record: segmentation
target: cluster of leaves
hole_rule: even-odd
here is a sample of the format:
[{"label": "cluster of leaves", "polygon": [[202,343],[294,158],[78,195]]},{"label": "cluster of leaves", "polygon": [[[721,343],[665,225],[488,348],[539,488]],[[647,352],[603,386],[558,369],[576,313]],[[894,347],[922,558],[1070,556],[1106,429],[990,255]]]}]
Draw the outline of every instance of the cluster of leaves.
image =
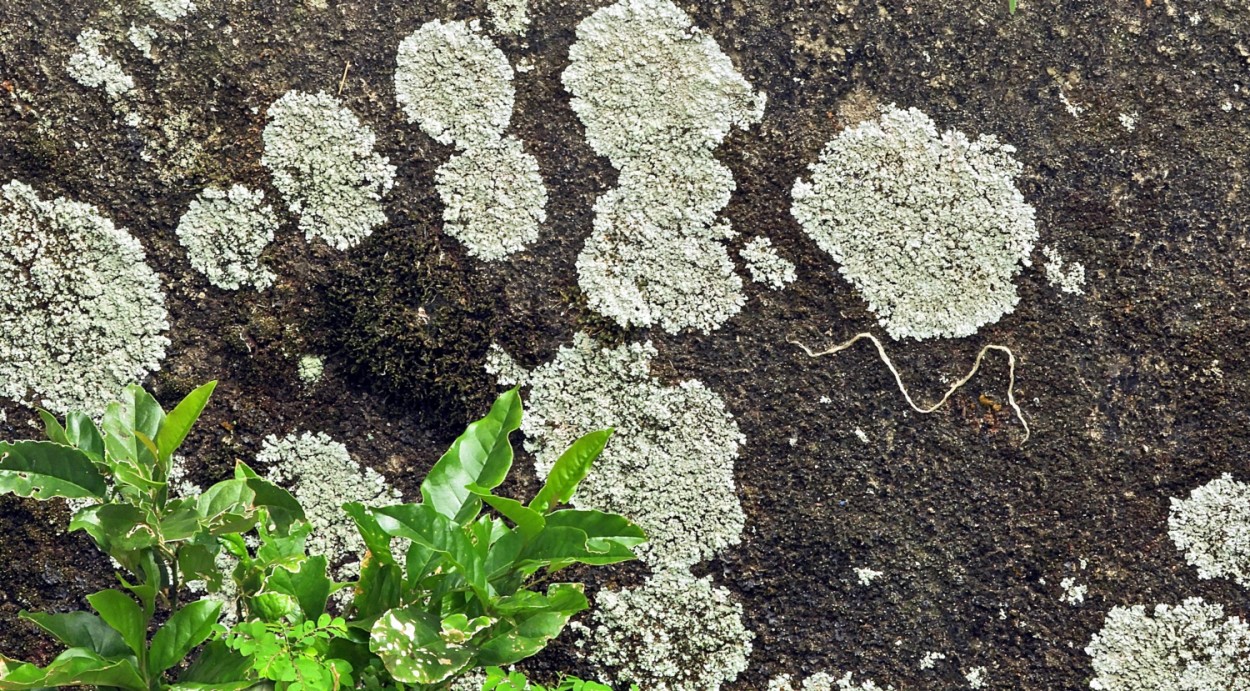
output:
[{"label": "cluster of leaves", "polygon": [[[95,613],[21,614],[70,647],[45,668],[0,657],[0,690],[72,686],[149,691],[227,691],[254,688],[299,691],[365,688],[377,691],[442,690],[470,670],[513,664],[542,650],[587,603],[581,583],[543,583],[570,564],[606,565],[635,558],[632,549],[646,539],[637,526],[617,514],[563,508],[610,438],[610,429],[580,438],[559,458],[541,490],[528,504],[492,493],[507,477],[514,458],[509,436],[519,428],[523,409],[516,389],[501,395],[485,418],[471,424],[434,466],[421,486],[422,502],[382,507],[345,504],[367,547],[357,582],[336,583],[329,577],[327,557],[307,554],[306,539],[311,530],[298,501],[239,462],[232,477],[193,497],[171,497],[168,484],[172,458],[206,404],[215,383],[197,389],[168,414],[141,387],[131,387],[107,411],[99,428],[85,415],[71,412],[64,425],[42,410],[48,441],[0,442],[0,491],[41,499],[61,497],[85,502],[71,520],[70,530],[82,530],[122,566],[118,588],[87,597]],[[236,624],[219,625],[222,602],[207,598],[179,606],[178,591],[191,579],[204,581],[212,592],[223,588],[225,578],[217,562],[224,551],[236,564],[228,575],[235,593]],[[337,616],[327,609],[332,594],[350,587],[351,601]],[[590,691],[607,687],[572,679],[557,690]],[[180,663],[198,649],[190,666]]]},{"label": "cluster of leaves", "polygon": [[[556,686],[548,687],[531,682],[520,672],[507,672],[497,667],[490,667],[486,669],[487,677],[481,691],[613,691],[611,687],[597,682],[584,680],[573,677],[565,677],[558,682]],[[633,685],[630,691],[638,691],[638,687]]]}]

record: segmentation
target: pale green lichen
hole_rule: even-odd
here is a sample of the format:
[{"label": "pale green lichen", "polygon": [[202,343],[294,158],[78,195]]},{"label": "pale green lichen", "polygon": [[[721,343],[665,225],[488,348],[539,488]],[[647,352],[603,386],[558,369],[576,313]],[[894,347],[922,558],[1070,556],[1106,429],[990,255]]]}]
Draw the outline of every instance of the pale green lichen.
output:
[{"label": "pale green lichen", "polygon": [[733,176],[712,154],[732,128],[745,128],[763,118],[764,100],[737,71],[712,38],[693,25],[689,16],[668,0],[622,0],[596,11],[580,23],[563,81],[573,95],[572,106],[585,126],[590,145],[621,171],[618,186],[596,202],[593,232],[578,258],[579,282],[591,307],[625,326],[660,326],[673,333],[686,328],[714,330],[739,311],[743,304],[742,286],[724,242],[733,236],[730,226],[716,218],[734,188]]},{"label": "pale green lichen", "polygon": [[1054,247],[1043,246],[1042,251],[1046,261],[1043,266],[1049,284],[1065,293],[1076,294],[1083,294],[1085,282],[1085,267],[1079,262],[1066,262]]},{"label": "pale green lichen", "polygon": [[145,0],[145,4],[160,17],[167,21],[175,21],[184,17],[197,9],[193,0]]},{"label": "pale green lichen", "polygon": [[668,387],[650,375],[650,362],[657,352],[648,342],[600,350],[585,334],[578,334],[572,347],[562,347],[553,361],[536,368],[529,376],[529,406],[522,425],[540,477],[547,475],[559,454],[579,436],[606,427],[616,428],[615,436],[573,498],[575,505],[629,515],[646,531],[649,540],[637,550],[641,557],[654,567],[685,567],[709,558],[740,540],[745,518],[735,490],[733,467],[743,437],[721,398],[698,381],[690,380]]},{"label": "pale green lichen", "polygon": [[320,238],[337,249],[346,249],[358,244],[387,221],[380,199],[394,184],[395,169],[386,158],[375,153],[375,134],[335,98],[323,92],[312,94],[291,90],[268,108],[269,122],[263,133],[264,151],[262,162],[271,171],[274,185],[287,200],[291,211],[299,215],[299,226],[308,239]]},{"label": "pale green lichen", "polygon": [[131,25],[127,32],[127,37],[130,43],[142,54],[149,60],[153,60],[154,56],[153,49],[155,40],[158,36],[157,32],[148,25],[141,26]]},{"label": "pale green lichen", "polygon": [[1191,491],[1188,499],[1172,498],[1168,523],[1170,536],[1177,548],[1185,553],[1187,563],[1196,567],[1200,578],[1230,578],[1245,587],[1250,587],[1250,485],[1236,480],[1227,473]]},{"label": "pale green lichen", "polygon": [[70,75],[75,81],[90,88],[101,88],[114,102],[135,89],[135,82],[125,71],[121,64],[105,52],[105,36],[97,29],[89,28],[83,30],[77,37],[78,48],[70,57],[67,68]]},{"label": "pale green lichen", "polygon": [[301,357],[298,363],[298,375],[300,380],[307,386],[313,386],[320,382],[324,374],[324,360],[320,356],[312,355],[306,355]]},{"label": "pale green lichen", "polygon": [[266,478],[287,488],[300,503],[313,530],[307,542],[309,554],[325,554],[334,566],[337,577],[348,578],[357,573],[364,546],[353,521],[340,509],[344,503],[357,502],[372,506],[383,506],[399,502],[400,493],[389,485],[384,477],[373,469],[361,466],[354,461],[344,445],[332,439],[327,434],[306,432],[298,435],[293,434],[280,438],[271,435],[265,439],[256,460],[267,468]]},{"label": "pale green lichen", "polygon": [[727,589],[716,587],[708,577],[698,578],[679,570],[654,573],[639,587],[618,592],[605,589],[599,593],[589,624],[576,627],[586,632],[586,655],[592,663],[608,671],[618,683],[636,683],[649,691],[716,691],[746,669],[752,648],[753,635],[742,623],[743,610]]},{"label": "pale green lichen", "polygon": [[1022,166],[1012,157],[1013,148],[988,135],[973,140],[953,129],[940,134],[931,118],[915,109],[901,110],[891,106],[878,118],[844,130],[825,147],[818,163],[811,166],[811,182],[801,179],[794,184],[792,212],[807,233],[839,264],[839,272],[860,291],[884,328],[893,338],[963,337],[1013,311],[1019,299],[1013,279],[1028,262],[1037,234],[1033,211],[1013,183]]},{"label": "pale green lichen", "polygon": [[395,78],[396,98],[408,118],[439,143],[454,144],[461,150],[437,170],[437,187],[445,208],[446,233],[460,241],[470,254],[486,261],[500,260],[536,241],[545,218],[547,194],[536,159],[524,150],[520,140],[504,134],[512,115],[514,102],[513,71],[504,54],[481,31],[477,22],[431,21],[412,33],[399,46]]},{"label": "pale green lichen", "polygon": [[765,284],[777,290],[783,289],[787,284],[796,281],[796,272],[794,264],[783,258],[777,253],[769,238],[760,236],[748,241],[739,254],[745,262],[753,281]]},{"label": "pale green lichen", "polygon": [[821,672],[805,678],[801,686],[795,687],[791,675],[783,674],[770,680],[766,691],[893,691],[893,686],[880,687],[869,679],[859,683],[854,682],[853,673],[846,673],[840,680],[827,673]]},{"label": "pale green lichen", "polygon": [[529,0],[487,0],[487,8],[492,18],[492,23],[497,31],[504,34],[519,35],[524,34],[530,25],[529,8]]},{"label": "pale green lichen", "polygon": [[0,189],[0,395],[30,405],[39,405],[60,414],[76,409],[98,415],[126,384],[139,381],[158,368],[170,341],[163,334],[169,327],[160,278],[147,264],[141,244],[124,229],[116,227],[93,206],[65,199],[40,200],[34,189],[14,180]]},{"label": "pale green lichen", "polygon": [[206,188],[190,205],[176,229],[178,240],[187,250],[192,267],[205,275],[209,282],[220,288],[234,291],[247,283],[261,290],[272,284],[275,276],[260,261],[260,255],[273,240],[279,221],[270,206],[263,204],[263,192],[250,190],[236,183],[228,192],[212,187]]},{"label": "pale green lichen", "polygon": [[1250,626],[1236,616],[1225,618],[1223,607],[1194,597],[1176,606],[1156,605],[1151,613],[1142,605],[1113,608],[1107,615],[1102,629],[1094,635],[1086,651],[1091,657],[1095,675],[1090,684],[1090,688],[1105,691],[1245,691],[1250,688]]}]

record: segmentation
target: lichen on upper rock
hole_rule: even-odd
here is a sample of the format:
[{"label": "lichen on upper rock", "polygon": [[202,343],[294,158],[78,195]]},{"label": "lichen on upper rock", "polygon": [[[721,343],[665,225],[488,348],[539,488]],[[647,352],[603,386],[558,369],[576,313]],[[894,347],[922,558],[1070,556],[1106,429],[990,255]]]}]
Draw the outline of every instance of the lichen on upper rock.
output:
[{"label": "lichen on upper rock", "polygon": [[672,333],[689,328],[714,330],[739,311],[744,303],[742,285],[723,242],[734,235],[728,224],[715,220],[734,188],[732,174],[712,153],[734,127],[745,128],[762,119],[765,99],[737,71],[712,38],[693,25],[690,17],[668,0],[621,0],[596,11],[580,23],[563,80],[592,147],[621,171],[617,187],[597,201],[593,232],[578,258],[579,281],[590,307],[626,326],[661,326]]},{"label": "lichen on upper rock", "polygon": [[505,55],[486,36],[482,35],[476,22],[434,20],[423,25],[399,44],[395,77],[396,98],[409,120],[417,123],[425,133],[444,144],[456,143],[461,148],[490,143],[499,138],[511,119],[514,104],[513,71]]},{"label": "lichen on upper rock", "polygon": [[193,0],[145,0],[145,4],[160,17],[167,21],[175,21],[184,17],[197,9]]},{"label": "lichen on upper rock", "polygon": [[272,284],[274,276],[260,261],[260,255],[273,240],[279,222],[271,207],[263,204],[263,192],[250,190],[236,183],[228,192],[210,186],[201,192],[182,217],[176,231],[179,241],[187,250],[192,267],[204,274],[213,285],[228,290],[237,289],[247,283],[261,290]]},{"label": "lichen on upper rock", "polygon": [[529,0],[487,0],[487,8],[492,17],[492,23],[498,32],[505,34],[520,35],[524,33],[530,25],[529,8]]},{"label": "lichen on upper rock", "polygon": [[60,415],[75,409],[98,415],[125,385],[140,380],[159,367],[170,341],[163,333],[169,326],[160,278],[147,264],[142,245],[124,229],[116,226],[91,205],[60,198],[44,202],[31,187],[15,180],[0,188],[0,395],[30,405],[40,405]]},{"label": "lichen on upper rock", "polygon": [[839,272],[859,290],[892,338],[963,337],[1013,311],[1019,299],[1012,279],[1029,263],[1029,255],[1038,237],[1033,210],[1013,183],[1022,166],[1011,156],[1015,149],[988,135],[973,140],[953,129],[940,134],[930,117],[915,109],[902,110],[891,106],[878,118],[843,131],[826,145],[808,180],[799,179],[794,186],[792,212],[807,233],[839,263]]},{"label": "lichen on upper rock", "polygon": [[797,279],[794,264],[780,256],[776,251],[769,238],[761,236],[748,241],[740,252],[740,256],[745,261],[753,281],[766,284],[775,289],[780,290]]},{"label": "lichen on upper rock", "polygon": [[446,222],[444,230],[465,245],[468,253],[486,261],[500,260],[538,240],[541,225],[546,219],[547,193],[535,158],[523,150],[521,142],[512,137],[505,137],[492,143],[476,146],[462,154],[455,155],[438,169],[436,179],[437,188],[445,206],[443,217]]},{"label": "lichen on upper rock", "polygon": [[74,80],[87,87],[103,89],[110,99],[116,101],[135,89],[135,83],[132,77],[127,74],[119,62],[105,52],[105,37],[98,29],[86,28],[79,34],[76,41],[78,48],[70,57],[67,67],[69,74]]},{"label": "lichen on upper rock", "polygon": [[437,187],[444,206],[445,232],[460,241],[471,255],[486,261],[500,260],[536,241],[545,218],[547,194],[536,159],[525,151],[520,140],[504,134],[512,115],[514,102],[513,71],[504,54],[481,32],[477,21],[431,21],[403,40],[398,52],[395,80],[397,100],[409,119],[437,141],[462,149],[437,170]]},{"label": "lichen on upper rock", "polygon": [[529,405],[522,425],[540,477],[547,475],[559,454],[581,435],[610,426],[617,430],[612,441],[572,499],[577,506],[621,513],[638,522],[650,539],[637,550],[641,558],[654,567],[688,567],[740,542],[745,518],[735,490],[733,468],[743,437],[721,398],[698,381],[690,380],[668,387],[651,376],[648,368],[657,351],[648,343],[601,350],[585,334],[578,334],[572,347],[562,347],[553,362],[535,368],[529,375]]},{"label": "lichen on upper rock", "polygon": [[752,648],[753,635],[742,623],[743,608],[727,589],[715,586],[709,577],[697,578],[680,570],[667,570],[651,575],[642,586],[622,591],[600,590],[588,625],[577,626],[587,630],[587,656],[592,663],[611,671],[614,680],[621,683],[635,683],[649,691],[716,691],[745,671]]},{"label": "lichen on upper rock", "polygon": [[323,92],[313,94],[292,90],[270,105],[268,113],[269,122],[263,133],[264,151],[262,162],[271,171],[274,185],[287,200],[291,211],[299,215],[299,226],[308,239],[320,238],[337,249],[346,249],[358,244],[387,221],[381,202],[383,196],[394,185],[395,167],[374,151],[376,137],[373,132],[335,98]]},{"label": "lichen on upper rock", "polygon": [[1176,547],[1185,553],[1186,561],[1197,568],[1199,577],[1204,579],[1227,577],[1246,587],[1250,587],[1250,485],[1236,480],[1227,473],[1191,491],[1188,499],[1171,498],[1171,508],[1168,520],[1169,534]]},{"label": "lichen on upper rock", "polygon": [[1245,691],[1250,688],[1250,626],[1237,616],[1225,618],[1224,607],[1193,597],[1176,606],[1157,604],[1150,614],[1143,605],[1113,608],[1107,615],[1102,629],[1094,635],[1086,651],[1092,658],[1094,675],[1089,687],[1103,691],[1197,691]]}]

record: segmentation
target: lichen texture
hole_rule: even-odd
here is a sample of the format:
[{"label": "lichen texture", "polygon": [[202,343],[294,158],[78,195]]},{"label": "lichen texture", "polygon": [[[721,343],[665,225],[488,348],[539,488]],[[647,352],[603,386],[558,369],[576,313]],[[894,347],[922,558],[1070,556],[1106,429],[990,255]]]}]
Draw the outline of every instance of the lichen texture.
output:
[{"label": "lichen texture", "polygon": [[775,289],[779,290],[796,280],[795,266],[777,253],[769,238],[760,236],[748,241],[739,253],[746,264],[753,281],[765,284]]},{"label": "lichen texture", "polygon": [[621,513],[635,520],[646,532],[650,540],[637,551],[653,568],[686,567],[711,557],[740,540],[745,518],[735,491],[733,468],[743,437],[721,398],[698,381],[690,380],[668,387],[649,375],[650,362],[657,352],[649,343],[599,350],[588,336],[578,334],[572,347],[562,347],[553,362],[537,367],[530,375],[529,409],[523,423],[527,448],[534,452],[539,476],[546,476],[559,454],[581,435],[607,427],[616,428],[615,437],[572,499],[577,506]]},{"label": "lichen texture", "polygon": [[344,503],[355,502],[376,506],[396,503],[400,496],[398,491],[390,487],[385,478],[371,468],[359,466],[351,457],[345,446],[325,434],[307,432],[297,435],[293,434],[280,438],[271,435],[265,439],[256,461],[266,466],[268,479],[287,488],[304,508],[307,519],[314,529],[308,540],[309,554],[326,554],[339,578],[349,578],[357,572],[364,545],[353,522],[340,508]]},{"label": "lichen texture", "polygon": [[220,288],[234,291],[247,283],[261,290],[273,283],[274,275],[260,261],[260,255],[272,241],[279,222],[271,207],[263,204],[263,192],[254,192],[240,185],[233,185],[229,191],[208,187],[192,202],[175,230],[179,241],[187,250],[191,266],[206,276],[210,283]]},{"label": "lichen texture", "polygon": [[737,71],[712,38],[696,27],[684,12],[668,0],[621,0],[596,11],[580,23],[563,80],[592,147],[620,170],[618,186],[597,200],[592,233],[577,260],[579,281],[591,307],[625,326],[661,326],[673,334],[683,329],[715,330],[743,306],[742,285],[724,243],[734,235],[728,223],[716,216],[728,202],[735,185],[731,172],[712,153],[733,128],[745,128],[762,119],[765,99]]},{"label": "lichen texture", "polygon": [[1141,605],[1113,608],[1107,615],[1102,629],[1095,635],[1085,651],[1091,656],[1095,675],[1089,687],[1103,691],[1205,691],[1244,691],[1250,688],[1250,627],[1237,616],[1225,618],[1223,606],[1207,603],[1195,596],[1176,606],[1160,604],[1154,607],[1153,614]]},{"label": "lichen texture", "polygon": [[93,206],[60,198],[44,202],[31,187],[15,180],[0,188],[0,395],[30,405],[39,405],[57,413],[79,410],[98,415],[126,384],[140,380],[158,367],[170,342],[163,334],[169,327],[160,278],[147,264],[141,244],[124,229],[116,227]]},{"label": "lichen texture", "polygon": [[547,196],[536,158],[526,152],[518,138],[503,134],[511,118],[515,97],[512,68],[504,54],[482,33],[477,22],[435,20],[422,26],[399,45],[395,77],[396,97],[406,116],[435,140],[461,149],[437,171],[437,187],[444,204],[445,231],[464,245],[469,254],[490,262],[502,259],[536,241],[545,215]]},{"label": "lichen texture", "polygon": [[1042,251],[1046,261],[1043,265],[1048,283],[1065,293],[1074,294],[1083,294],[1086,277],[1085,266],[1078,262],[1067,262],[1054,247],[1048,246],[1043,246]]},{"label": "lichen texture", "polygon": [[145,0],[145,4],[160,17],[167,21],[175,21],[184,17],[197,9],[193,0]]},{"label": "lichen texture", "polygon": [[715,691],[745,670],[752,648],[752,634],[742,623],[743,607],[733,600],[728,590],[714,586],[708,577],[696,578],[685,572],[674,570],[655,574],[639,587],[622,591],[601,591],[587,629],[587,655],[591,662],[609,671],[615,680],[622,683],[635,683],[649,691]]},{"label": "lichen texture", "polygon": [[375,134],[333,97],[323,92],[312,94],[291,90],[268,108],[269,122],[263,133],[264,151],[262,162],[271,171],[274,185],[286,199],[292,212],[299,214],[299,226],[309,240],[319,238],[338,249],[346,249],[356,245],[387,221],[381,202],[383,195],[393,186],[395,169],[386,158],[375,153]]},{"label": "lichen texture", "polygon": [[119,99],[135,88],[134,80],[124,70],[120,63],[105,52],[105,37],[98,29],[87,28],[77,36],[77,49],[70,57],[67,67],[70,76],[85,87],[102,89],[113,100]]},{"label": "lichen texture", "polygon": [[792,212],[808,235],[839,264],[839,272],[859,290],[887,332],[894,338],[964,337],[1013,310],[1019,299],[1013,279],[1028,262],[1037,235],[1033,211],[1013,183],[1022,166],[1012,157],[1013,148],[988,135],[972,140],[954,129],[939,133],[932,119],[916,109],[902,110],[891,106],[878,118],[845,130],[826,145],[808,180],[800,179],[794,184]]},{"label": "lichen texture", "polygon": [[1171,508],[1168,521],[1169,534],[1176,547],[1185,553],[1186,561],[1197,568],[1199,577],[1206,579],[1223,577],[1232,579],[1244,587],[1250,587],[1250,485],[1236,480],[1228,473],[1193,490],[1188,499],[1171,498]]}]

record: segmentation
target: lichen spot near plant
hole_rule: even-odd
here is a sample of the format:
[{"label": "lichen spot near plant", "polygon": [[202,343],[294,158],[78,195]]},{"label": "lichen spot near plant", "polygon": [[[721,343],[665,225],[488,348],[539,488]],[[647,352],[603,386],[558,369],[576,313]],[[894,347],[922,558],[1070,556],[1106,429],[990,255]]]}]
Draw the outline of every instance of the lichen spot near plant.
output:
[{"label": "lichen spot near plant", "polygon": [[140,380],[159,367],[170,341],[164,334],[169,327],[160,278],[147,264],[144,250],[137,240],[90,205],[62,198],[43,201],[30,186],[14,180],[0,189],[0,396],[62,413],[77,409],[97,415],[128,382]]}]

